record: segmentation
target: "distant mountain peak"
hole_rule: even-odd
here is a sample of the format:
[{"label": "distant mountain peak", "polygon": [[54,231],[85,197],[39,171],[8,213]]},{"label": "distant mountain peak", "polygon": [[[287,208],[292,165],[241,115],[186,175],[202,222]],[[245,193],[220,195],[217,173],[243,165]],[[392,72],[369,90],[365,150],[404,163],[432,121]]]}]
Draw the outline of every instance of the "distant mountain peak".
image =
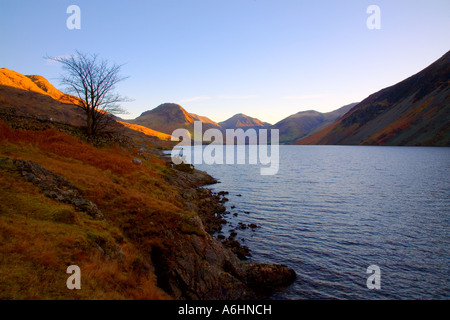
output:
[{"label": "distant mountain peak", "polygon": [[237,113],[239,114],[236,114],[230,118],[218,124],[224,129],[251,128],[267,128],[271,125],[269,123],[263,122],[259,119],[248,116],[242,113]]},{"label": "distant mountain peak", "polygon": [[184,109],[181,105],[174,103],[163,103],[155,108],[144,112],[137,118],[127,122],[139,125],[168,134],[172,134],[173,131],[180,128],[184,128],[190,131],[193,131],[194,121],[201,121],[203,124],[203,130],[211,128],[220,128],[220,125],[206,117],[190,113]]}]

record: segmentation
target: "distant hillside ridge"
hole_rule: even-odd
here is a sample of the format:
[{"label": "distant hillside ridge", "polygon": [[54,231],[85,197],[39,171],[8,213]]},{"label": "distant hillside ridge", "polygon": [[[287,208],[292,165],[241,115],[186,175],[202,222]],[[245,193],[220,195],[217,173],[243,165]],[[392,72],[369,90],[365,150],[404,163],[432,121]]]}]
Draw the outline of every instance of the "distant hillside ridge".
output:
[{"label": "distant hillside ridge", "polygon": [[401,82],[372,94],[352,109],[335,123],[308,137],[298,140],[296,144],[364,145],[418,146],[450,146],[450,51],[435,62],[423,70]]},{"label": "distant hillside ridge", "polygon": [[274,129],[278,129],[280,136],[280,144],[290,144],[317,131],[322,129],[337,120],[352,108],[358,104],[356,103],[352,103],[331,112],[323,113],[312,110],[299,112],[284,119],[278,122],[269,128]]}]

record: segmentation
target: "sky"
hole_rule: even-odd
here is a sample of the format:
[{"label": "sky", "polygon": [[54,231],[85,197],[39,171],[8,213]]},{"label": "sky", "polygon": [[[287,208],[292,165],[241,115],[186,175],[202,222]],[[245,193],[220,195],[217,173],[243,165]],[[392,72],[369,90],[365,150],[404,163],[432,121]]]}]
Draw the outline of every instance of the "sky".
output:
[{"label": "sky", "polygon": [[[450,1],[446,0],[310,0],[52,0],[0,0],[0,68],[7,68],[25,74],[37,74],[45,77],[58,88],[64,91],[59,82],[62,71],[61,67],[44,59],[45,56],[66,56],[78,51],[98,55],[112,63],[123,64],[121,75],[130,77],[118,85],[117,92],[133,100],[122,105],[129,112],[122,118],[131,119],[166,102],[179,103],[189,112],[208,117],[217,122],[223,121],[237,113],[243,113],[273,124],[290,115],[305,110],[328,112],[350,103],[360,101],[376,91],[395,84],[418,72],[438,59],[450,49]],[[67,7],[77,5],[80,9],[80,29],[69,29]],[[367,20],[373,19],[373,12],[367,12],[369,5],[377,5],[380,10],[380,29],[368,29]]]}]

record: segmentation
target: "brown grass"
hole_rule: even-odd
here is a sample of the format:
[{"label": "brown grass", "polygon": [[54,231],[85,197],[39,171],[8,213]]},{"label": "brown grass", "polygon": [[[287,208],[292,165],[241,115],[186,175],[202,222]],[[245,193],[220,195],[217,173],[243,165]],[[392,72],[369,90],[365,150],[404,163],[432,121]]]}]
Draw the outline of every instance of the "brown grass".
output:
[{"label": "brown grass", "polygon": [[[166,299],[171,298],[157,287],[154,274],[146,267],[150,262],[149,255],[153,246],[163,246],[158,236],[162,231],[182,228],[180,216],[184,215],[179,194],[163,177],[167,169],[160,160],[149,156],[148,160],[142,159],[144,165],[135,165],[130,160],[137,155],[118,147],[106,148],[96,148],[65,133],[53,129],[44,131],[14,130],[0,121],[0,158],[8,157],[34,161],[77,186],[82,192],[84,197],[95,202],[105,215],[107,221],[98,221],[68,205],[57,202],[44,196],[39,189],[21,177],[11,164],[0,163],[0,299]],[[82,290],[67,290],[65,282],[69,276],[64,272],[69,264],[79,265],[82,271]],[[110,248],[121,248],[125,254],[125,259],[100,253],[96,246],[100,243],[105,252]]]}]

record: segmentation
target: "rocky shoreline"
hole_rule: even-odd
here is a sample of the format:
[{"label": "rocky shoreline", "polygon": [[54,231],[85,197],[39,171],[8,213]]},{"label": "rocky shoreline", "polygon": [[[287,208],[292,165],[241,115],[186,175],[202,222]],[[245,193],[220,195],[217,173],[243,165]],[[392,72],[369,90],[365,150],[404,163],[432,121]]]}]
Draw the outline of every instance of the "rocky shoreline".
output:
[{"label": "rocky shoreline", "polygon": [[[174,287],[179,280],[187,277],[189,281],[183,280],[184,284],[177,287],[179,291],[175,294],[173,288],[167,291],[179,299],[263,299],[268,297],[273,291],[289,285],[296,279],[295,271],[285,265],[275,264],[260,264],[247,260],[249,256],[249,249],[238,242],[235,238],[236,234],[232,232],[228,238],[222,235],[215,239],[214,234],[218,233],[227,222],[224,217],[227,213],[224,204],[227,200],[226,196],[229,192],[223,191],[215,193],[204,187],[218,182],[208,174],[198,170],[188,173],[175,170],[177,174],[171,179],[171,183],[181,189],[187,209],[198,213],[198,219],[194,219],[198,226],[206,232],[202,238],[197,235],[190,237],[191,243],[182,250],[186,251],[191,245],[194,249],[189,259],[185,257],[181,261],[189,260],[189,267],[183,264],[181,268],[179,259],[176,264],[175,269],[183,269],[172,273],[172,279],[177,278],[177,281],[172,281],[171,286]],[[195,268],[197,263],[190,259],[200,259],[203,269],[199,270]],[[188,290],[190,282],[196,290]],[[180,277],[180,271],[185,273]],[[194,278],[197,282],[193,283]]]},{"label": "rocky shoreline", "polygon": [[[131,229],[125,231],[132,241],[143,241],[136,236],[158,240],[148,253],[149,259],[145,267],[156,275],[158,287],[175,299],[198,300],[244,300],[265,299],[275,290],[290,285],[296,278],[295,271],[283,265],[260,264],[246,260],[248,256],[248,248],[240,244],[233,236],[220,240],[213,235],[221,230],[223,224],[227,222],[224,218],[226,197],[226,192],[215,193],[204,187],[218,182],[204,171],[194,170],[186,172],[173,169],[167,177],[168,182],[178,190],[180,202],[184,204],[183,212],[162,220],[157,230],[143,234],[137,234]],[[43,194],[54,200],[72,205],[78,211],[85,211],[94,218],[109,222],[108,213],[100,211],[96,204],[84,198],[80,190],[62,177],[31,161],[4,158],[0,160],[13,170],[18,171],[22,177],[37,186]],[[116,251],[124,258],[119,245],[115,244]]]}]

